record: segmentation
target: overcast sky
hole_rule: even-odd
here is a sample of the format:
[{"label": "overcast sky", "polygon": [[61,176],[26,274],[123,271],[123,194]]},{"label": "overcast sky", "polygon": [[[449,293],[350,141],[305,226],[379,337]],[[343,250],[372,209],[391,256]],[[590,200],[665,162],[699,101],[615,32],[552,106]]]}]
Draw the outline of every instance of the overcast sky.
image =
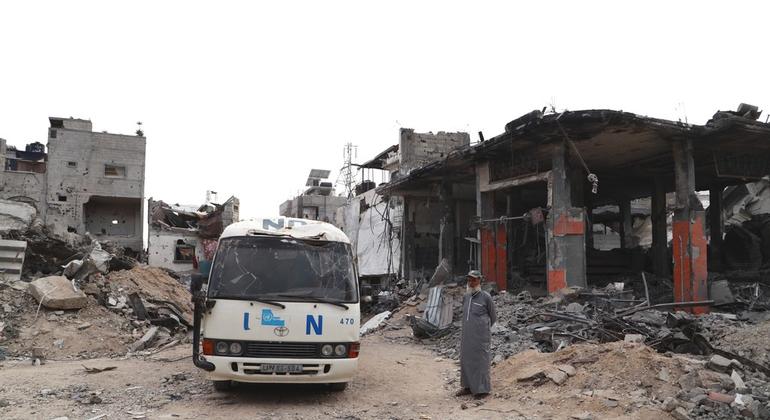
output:
[{"label": "overcast sky", "polygon": [[241,197],[241,217],[277,215],[279,204],[301,189],[311,168],[331,169],[334,182],[346,141],[358,145],[358,161],[364,161],[397,141],[399,126],[424,131],[467,131],[475,141],[479,130],[488,138],[502,132],[506,122],[532,110],[553,104],[559,109],[607,108],[702,124],[718,109],[734,109],[741,102],[770,106],[768,2],[545,2],[363,2],[202,2],[186,1],[3,2],[0,6],[0,137],[17,146],[46,139],[49,115],[92,119],[95,130],[131,134],[142,120],[147,138],[146,195],[174,203],[201,203],[208,189]]}]

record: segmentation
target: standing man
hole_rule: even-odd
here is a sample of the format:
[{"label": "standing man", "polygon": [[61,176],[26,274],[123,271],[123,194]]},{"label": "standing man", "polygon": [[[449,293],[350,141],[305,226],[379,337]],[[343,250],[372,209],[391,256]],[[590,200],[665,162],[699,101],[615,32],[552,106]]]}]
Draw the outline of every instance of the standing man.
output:
[{"label": "standing man", "polygon": [[463,300],[462,330],[460,355],[461,377],[461,390],[457,392],[458,396],[472,393],[475,397],[480,398],[486,397],[491,391],[490,371],[491,357],[491,335],[490,328],[496,321],[496,313],[492,299],[489,293],[481,290],[481,272],[474,270],[467,274],[467,291]]}]

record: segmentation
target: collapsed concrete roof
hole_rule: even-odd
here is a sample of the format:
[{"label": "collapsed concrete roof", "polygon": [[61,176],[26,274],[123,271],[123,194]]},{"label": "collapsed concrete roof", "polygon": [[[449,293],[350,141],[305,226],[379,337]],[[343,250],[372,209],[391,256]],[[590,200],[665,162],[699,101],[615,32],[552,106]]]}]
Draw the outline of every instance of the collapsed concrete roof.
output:
[{"label": "collapsed concrete roof", "polygon": [[538,111],[531,112],[506,124],[505,132],[486,141],[452,150],[446,158],[413,170],[406,176],[377,189],[382,194],[408,194],[422,190],[437,182],[472,182],[475,175],[474,162],[489,160],[491,172],[501,178],[515,178],[519,172],[540,173],[550,170],[551,163],[552,143],[565,140],[565,133],[574,144],[591,172],[598,175],[600,184],[597,204],[608,202],[610,197],[620,194],[629,198],[648,197],[653,178],[660,178],[669,192],[673,190],[674,169],[672,141],[691,138],[694,152],[696,189],[707,189],[715,180],[727,186],[758,179],[770,172],[770,125],[753,119],[734,112],[719,112],[704,125],[694,125],[643,116],[627,112],[611,110],[583,110],[549,114]]}]

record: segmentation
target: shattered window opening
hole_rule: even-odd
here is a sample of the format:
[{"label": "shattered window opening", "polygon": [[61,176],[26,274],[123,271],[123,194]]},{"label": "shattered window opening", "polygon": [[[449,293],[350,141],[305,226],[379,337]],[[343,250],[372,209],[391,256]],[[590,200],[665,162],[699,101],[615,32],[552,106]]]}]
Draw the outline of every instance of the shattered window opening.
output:
[{"label": "shattered window opening", "polygon": [[126,174],[126,170],[124,166],[106,165],[105,164],[104,175],[107,177],[125,177]]},{"label": "shattered window opening", "polygon": [[337,242],[311,241],[270,237],[240,237],[223,239],[220,243],[211,273],[210,297],[216,298],[247,299],[255,298],[285,301],[301,301],[317,299],[327,299],[334,302],[345,303],[354,303],[358,301],[357,281],[354,271],[351,250],[349,245]]},{"label": "shattered window opening", "polygon": [[174,263],[192,263],[194,259],[195,253],[195,245],[186,243],[183,239],[178,239],[175,246],[175,250]]},{"label": "shattered window opening", "polygon": [[73,161],[68,161],[67,164],[68,167],[71,168],[76,168],[77,166],[77,162]]}]

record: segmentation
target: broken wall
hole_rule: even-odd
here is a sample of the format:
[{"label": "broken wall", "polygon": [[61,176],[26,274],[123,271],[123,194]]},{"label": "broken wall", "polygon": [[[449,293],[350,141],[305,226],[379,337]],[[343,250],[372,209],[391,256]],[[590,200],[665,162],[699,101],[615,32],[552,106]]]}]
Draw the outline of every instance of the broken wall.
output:
[{"label": "broken wall", "polygon": [[413,129],[401,128],[400,133],[399,151],[400,155],[400,175],[407,175],[411,170],[418,168],[434,161],[445,158],[451,150],[470,144],[470,138],[468,133],[458,132],[450,133],[441,131],[436,134],[430,133],[415,133]]},{"label": "broken wall", "polygon": [[172,231],[156,229],[150,229],[148,236],[148,264],[153,267],[159,267],[178,272],[193,270],[193,260],[184,258],[187,256],[182,248],[192,247],[195,255],[199,261],[204,259],[203,241],[198,237],[197,232],[193,231],[188,232],[178,231]]}]

